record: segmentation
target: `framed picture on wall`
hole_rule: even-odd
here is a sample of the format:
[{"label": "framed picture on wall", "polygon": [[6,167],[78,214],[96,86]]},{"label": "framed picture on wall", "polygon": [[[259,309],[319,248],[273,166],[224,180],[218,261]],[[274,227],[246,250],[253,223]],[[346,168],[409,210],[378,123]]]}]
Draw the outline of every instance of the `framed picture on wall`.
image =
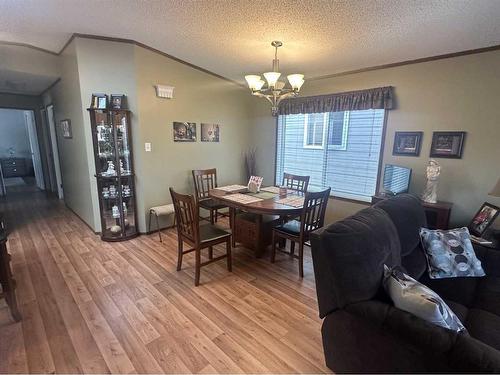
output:
[{"label": "framed picture on wall", "polygon": [[438,131],[440,132],[434,132],[433,135],[430,154],[431,157],[452,158],[461,158],[463,149],[466,132],[444,132]]},{"label": "framed picture on wall", "polygon": [[494,222],[500,211],[500,208],[489,203],[485,202],[481,207],[474,217],[469,225],[469,228],[472,233],[473,234],[481,237],[488,227]]},{"label": "framed picture on wall", "polygon": [[70,119],[63,119],[65,120],[61,120],[61,131],[64,138],[69,139],[73,138],[72,133],[71,123]]},{"label": "framed picture on wall", "polygon": [[399,131],[395,132],[395,136],[393,148],[393,155],[404,156],[419,156],[420,152],[422,136],[423,136],[423,132],[419,131],[415,132]]},{"label": "framed picture on wall", "polygon": [[174,142],[196,142],[196,123],[186,122],[173,122],[173,128]]},{"label": "framed picture on wall", "polygon": [[201,141],[204,142],[219,142],[220,140],[220,126],[217,124],[215,124],[201,123]]}]

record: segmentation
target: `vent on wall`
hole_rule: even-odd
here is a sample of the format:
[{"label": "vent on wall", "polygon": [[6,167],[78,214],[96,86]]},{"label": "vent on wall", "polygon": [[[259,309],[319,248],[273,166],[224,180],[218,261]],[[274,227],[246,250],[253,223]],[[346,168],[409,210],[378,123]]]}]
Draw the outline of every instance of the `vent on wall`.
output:
[{"label": "vent on wall", "polygon": [[165,98],[172,99],[173,97],[173,95],[174,87],[170,86],[162,85],[155,85],[156,93],[157,97],[161,98]]}]

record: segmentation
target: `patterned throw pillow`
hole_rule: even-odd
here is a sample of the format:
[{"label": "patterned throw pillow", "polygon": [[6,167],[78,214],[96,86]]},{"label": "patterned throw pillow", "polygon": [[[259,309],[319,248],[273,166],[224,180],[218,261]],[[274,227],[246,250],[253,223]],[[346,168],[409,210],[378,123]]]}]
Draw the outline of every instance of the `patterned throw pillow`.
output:
[{"label": "patterned throw pillow", "polygon": [[429,278],[434,279],[460,277],[479,277],[486,276],[481,264],[477,258],[472,245],[468,228],[464,227],[450,230],[431,230],[424,228],[420,228],[420,236],[423,248],[427,259],[429,271]]},{"label": "patterned throw pillow", "polygon": [[384,264],[384,288],[397,308],[408,312],[418,317],[436,325],[461,333],[468,332],[459,319],[442,299],[434,291],[397,269],[388,267]]}]

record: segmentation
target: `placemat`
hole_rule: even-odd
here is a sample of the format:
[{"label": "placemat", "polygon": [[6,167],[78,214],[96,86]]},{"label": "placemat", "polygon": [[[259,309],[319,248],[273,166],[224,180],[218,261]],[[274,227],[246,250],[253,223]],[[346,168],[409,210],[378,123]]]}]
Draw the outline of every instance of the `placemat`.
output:
[{"label": "placemat", "polygon": [[277,203],[278,203],[298,208],[302,207],[304,204],[304,197],[292,196],[284,198],[283,198],[277,201]]},{"label": "placemat", "polygon": [[215,190],[219,190],[227,192],[234,192],[243,191],[247,190],[247,186],[236,184],[232,185],[229,185],[215,188],[217,189]]},{"label": "placemat", "polygon": [[276,197],[277,194],[270,192],[266,192],[262,191],[258,193],[247,193],[247,195],[248,195],[259,198],[264,199],[270,199]]},{"label": "placemat", "polygon": [[264,187],[259,190],[264,191],[265,191],[277,194],[279,194],[279,187],[273,186],[267,186],[269,187]]},{"label": "placemat", "polygon": [[261,198],[255,197],[247,194],[243,194],[237,193],[235,194],[231,194],[224,197],[226,199],[239,203],[244,204],[248,204],[257,202],[262,200]]},{"label": "placemat", "polygon": [[[279,192],[280,188],[275,186],[268,186],[270,187],[265,187],[260,189],[261,191],[265,191],[277,194],[279,194]],[[287,189],[287,193],[297,193],[297,191],[292,189]]]}]

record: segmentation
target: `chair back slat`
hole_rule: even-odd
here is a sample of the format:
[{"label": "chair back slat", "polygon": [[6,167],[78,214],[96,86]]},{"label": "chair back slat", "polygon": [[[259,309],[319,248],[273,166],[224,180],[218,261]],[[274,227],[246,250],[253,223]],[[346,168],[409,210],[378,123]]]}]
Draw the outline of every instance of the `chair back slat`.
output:
[{"label": "chair back slat", "polygon": [[177,193],[171,188],[169,188],[172,197],[176,218],[178,235],[187,239],[194,243],[198,243],[199,237],[199,220],[197,202],[193,195],[186,195]]},{"label": "chair back slat", "polygon": [[318,192],[306,192],[304,199],[304,204],[301,216],[301,224],[302,222],[301,230],[305,235],[319,228],[323,227],[326,210],[327,205],[330,194],[331,188],[326,189],[326,190]]},{"label": "chair back slat", "polygon": [[283,183],[282,185],[287,187],[289,189],[298,191],[304,193],[306,192],[308,187],[310,176],[303,176],[290,174],[288,173],[284,173],[283,178]]},{"label": "chair back slat", "polygon": [[217,187],[217,177],[216,168],[200,170],[192,170],[194,185],[197,199],[200,200],[209,198],[209,191]]}]

